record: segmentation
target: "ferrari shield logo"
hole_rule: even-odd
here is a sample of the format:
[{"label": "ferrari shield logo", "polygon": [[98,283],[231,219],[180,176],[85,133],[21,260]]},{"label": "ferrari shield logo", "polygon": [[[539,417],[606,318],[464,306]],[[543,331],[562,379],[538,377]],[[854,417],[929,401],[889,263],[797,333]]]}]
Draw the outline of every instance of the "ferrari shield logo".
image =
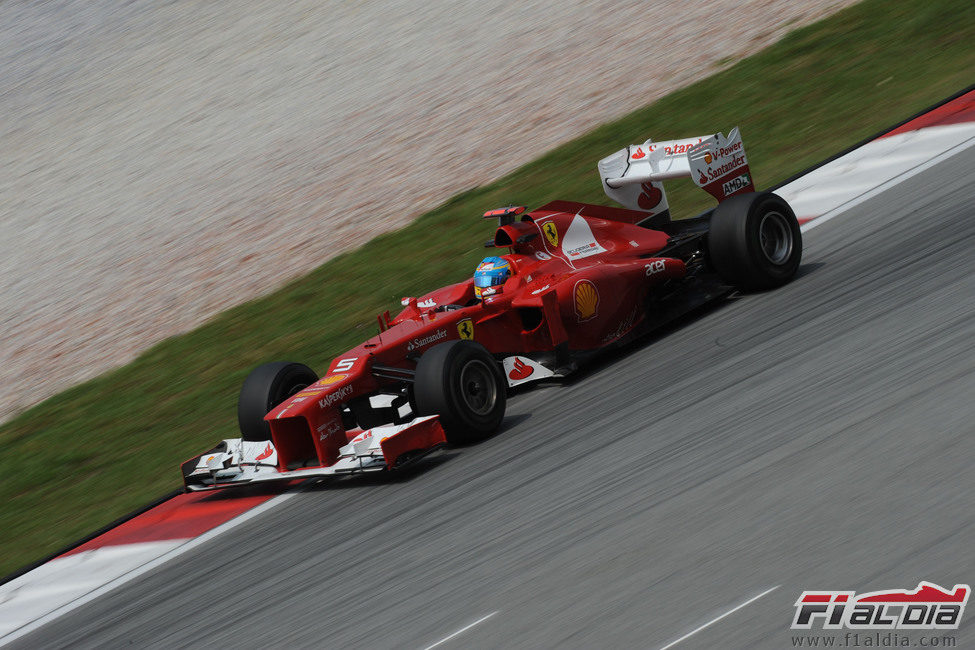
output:
[{"label": "ferrari shield logo", "polygon": [[469,317],[458,322],[457,327],[458,333],[461,339],[466,340],[474,340],[474,325]]},{"label": "ferrari shield logo", "polygon": [[552,247],[557,248],[559,243],[559,238],[558,231],[554,223],[550,221],[544,224],[542,228],[546,238]]}]

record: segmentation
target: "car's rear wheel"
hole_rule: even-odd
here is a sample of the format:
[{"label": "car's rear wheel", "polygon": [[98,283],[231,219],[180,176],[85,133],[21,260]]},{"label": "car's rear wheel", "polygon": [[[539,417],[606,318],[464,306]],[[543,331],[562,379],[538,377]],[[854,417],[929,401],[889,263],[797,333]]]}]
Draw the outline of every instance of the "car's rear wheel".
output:
[{"label": "car's rear wheel", "polygon": [[744,194],[730,198],[717,206],[712,214],[708,238],[709,257],[714,268],[725,282],[744,290],[762,290],[782,285],[794,276],[800,264],[802,251],[802,240],[798,222],[791,208],[785,200],[772,192]]},{"label": "car's rear wheel", "polygon": [[318,377],[314,371],[303,364],[291,362],[273,362],[258,366],[248,375],[243,384],[239,395],[237,408],[239,429],[244,441],[262,441],[271,439],[270,429],[263,417],[284,400],[317,381]]},{"label": "car's rear wheel", "polygon": [[497,430],[504,416],[506,405],[505,381],[497,362],[483,346],[471,341],[460,340],[442,343],[428,350],[418,361],[413,388],[413,401],[418,415],[438,415],[448,440],[451,444],[463,444],[475,441]]}]

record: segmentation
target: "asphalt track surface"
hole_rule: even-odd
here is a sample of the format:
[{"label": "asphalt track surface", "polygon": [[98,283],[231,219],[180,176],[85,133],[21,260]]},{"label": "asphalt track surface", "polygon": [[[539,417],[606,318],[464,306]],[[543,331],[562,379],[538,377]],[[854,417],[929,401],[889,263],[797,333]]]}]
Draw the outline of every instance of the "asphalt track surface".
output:
[{"label": "asphalt track surface", "polygon": [[[975,580],[972,461],[975,449],[975,150],[971,148],[806,234],[804,262],[797,280],[779,291],[738,297],[593,368],[571,384],[538,389],[513,398],[504,430],[486,442],[450,452],[399,480],[354,480],[307,488],[283,504],[15,642],[12,647],[174,647],[178,646],[424,648],[451,637],[436,647],[663,647],[771,588],[776,588],[680,642],[682,648],[791,648],[793,605],[802,589],[913,589],[921,579],[948,586]],[[975,620],[962,620],[956,647],[975,646]]]}]

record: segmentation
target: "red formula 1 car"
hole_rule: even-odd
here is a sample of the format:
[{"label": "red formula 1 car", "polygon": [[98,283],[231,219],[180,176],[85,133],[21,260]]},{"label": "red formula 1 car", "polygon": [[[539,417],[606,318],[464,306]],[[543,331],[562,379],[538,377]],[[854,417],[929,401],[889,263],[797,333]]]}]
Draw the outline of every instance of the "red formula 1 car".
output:
[{"label": "red formula 1 car", "polygon": [[[241,438],[228,440],[182,465],[185,485],[194,490],[271,480],[322,476],[396,468],[446,443],[472,442],[496,430],[504,418],[507,388],[567,375],[589,356],[625,342],[729,291],[772,288],[791,279],[799,266],[802,246],[799,225],[787,202],[771,192],[755,192],[738,129],[724,135],[632,145],[598,162],[605,192],[624,209],[556,200],[528,213],[524,207],[507,207],[486,213],[500,223],[489,245],[501,250],[481,264],[472,279],[438,289],[419,298],[403,298],[404,309],[394,318],[380,316],[379,334],[336,358],[322,378],[302,364],[281,362],[261,365],[245,380],[237,406]],[[662,180],[688,176],[720,202],[714,209],[690,220],[671,221]]]}]

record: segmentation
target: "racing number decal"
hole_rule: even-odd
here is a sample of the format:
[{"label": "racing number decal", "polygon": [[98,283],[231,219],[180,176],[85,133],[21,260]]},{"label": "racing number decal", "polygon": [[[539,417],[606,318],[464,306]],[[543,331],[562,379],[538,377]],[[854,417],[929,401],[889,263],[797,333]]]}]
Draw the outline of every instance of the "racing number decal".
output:
[{"label": "racing number decal", "polygon": [[336,365],[333,372],[346,372],[351,370],[357,360],[357,356],[352,358],[349,358],[340,360]]},{"label": "racing number decal", "polygon": [[461,339],[466,340],[474,340],[474,327],[471,319],[467,318],[458,322],[457,327],[458,333]]},{"label": "racing number decal", "polygon": [[553,222],[549,221],[544,224],[542,228],[546,238],[553,248],[557,248],[559,243],[559,237],[557,228]]}]

